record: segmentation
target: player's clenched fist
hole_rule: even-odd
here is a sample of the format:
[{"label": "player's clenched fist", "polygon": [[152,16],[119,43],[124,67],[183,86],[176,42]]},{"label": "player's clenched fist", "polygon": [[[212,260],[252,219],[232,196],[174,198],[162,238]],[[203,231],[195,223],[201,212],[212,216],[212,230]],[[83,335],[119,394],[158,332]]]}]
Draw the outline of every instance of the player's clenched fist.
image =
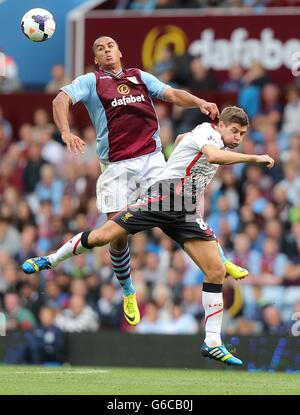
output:
[{"label": "player's clenched fist", "polygon": [[267,164],[265,165],[269,168],[272,168],[274,165],[274,159],[267,155],[258,155],[256,159],[256,163],[263,164]]}]

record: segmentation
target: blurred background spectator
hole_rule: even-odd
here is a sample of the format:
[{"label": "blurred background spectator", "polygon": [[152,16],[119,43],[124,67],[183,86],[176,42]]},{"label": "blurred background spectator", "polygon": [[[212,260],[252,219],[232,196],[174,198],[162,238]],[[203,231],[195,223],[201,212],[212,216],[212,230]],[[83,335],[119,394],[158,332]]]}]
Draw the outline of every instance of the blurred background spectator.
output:
[{"label": "blurred background spectator", "polygon": [[48,83],[45,88],[45,91],[49,93],[58,93],[59,89],[64,86],[70,83],[71,81],[72,80],[65,76],[65,69],[63,65],[59,64],[52,66],[51,75],[52,79]]},{"label": "blurred background spectator", "polygon": [[0,52],[1,56],[0,69],[0,93],[9,93],[17,91],[21,89],[21,84],[19,78],[18,72],[19,72],[17,64],[13,57],[5,54],[1,49]]},{"label": "blurred background spectator", "polygon": [[70,303],[69,307],[64,310],[62,314],[57,316],[55,321],[55,325],[63,331],[70,333],[80,333],[85,331],[89,331],[93,332],[98,330],[98,318],[96,314],[91,307],[87,305],[83,296],[77,294],[70,297]]}]

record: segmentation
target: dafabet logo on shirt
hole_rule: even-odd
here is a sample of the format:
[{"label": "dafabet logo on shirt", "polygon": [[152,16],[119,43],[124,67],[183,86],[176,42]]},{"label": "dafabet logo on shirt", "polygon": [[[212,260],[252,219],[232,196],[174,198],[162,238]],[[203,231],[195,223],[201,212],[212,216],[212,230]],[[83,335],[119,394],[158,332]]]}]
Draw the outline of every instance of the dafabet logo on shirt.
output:
[{"label": "dafabet logo on shirt", "polygon": [[142,95],[135,96],[129,95],[131,96],[124,96],[120,99],[114,98],[111,104],[114,107],[121,106],[125,106],[132,103],[136,103],[144,101],[145,103],[145,99],[144,94],[140,94]]},{"label": "dafabet logo on shirt", "polygon": [[120,94],[125,95],[129,94],[130,90],[128,86],[125,84],[120,84],[117,88],[117,90]]},{"label": "dafabet logo on shirt", "polygon": [[140,102],[145,101],[145,98],[143,94],[136,96],[134,96],[130,95],[125,97],[124,95],[128,95],[130,92],[130,88],[125,84],[122,84],[118,85],[117,90],[119,93],[123,95],[123,97],[118,99],[119,98],[114,98],[114,100],[110,103],[113,107],[126,105],[132,103]]}]

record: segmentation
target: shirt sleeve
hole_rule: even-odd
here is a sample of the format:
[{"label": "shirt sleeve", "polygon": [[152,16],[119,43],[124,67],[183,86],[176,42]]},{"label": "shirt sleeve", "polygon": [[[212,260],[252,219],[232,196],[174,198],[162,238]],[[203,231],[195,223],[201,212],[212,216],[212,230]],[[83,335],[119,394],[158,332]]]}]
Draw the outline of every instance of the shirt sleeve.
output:
[{"label": "shirt sleeve", "polygon": [[221,149],[225,146],[224,145],[218,134],[214,131],[210,131],[210,129],[204,128],[204,127],[200,125],[200,126],[195,128],[191,133],[193,142],[195,143],[195,145],[199,151],[202,151],[203,146],[205,145],[209,145],[214,146],[220,149]]},{"label": "shirt sleeve", "polygon": [[96,76],[92,73],[88,73],[88,74],[77,77],[72,83],[61,88],[60,90],[64,92],[71,98],[73,105],[80,101],[86,102],[89,97],[91,92],[96,84]]},{"label": "shirt sleeve", "polygon": [[170,87],[170,86],[162,82],[150,73],[140,70],[141,77],[143,81],[146,85],[149,91],[151,97],[157,98],[159,99],[163,99],[165,90]]}]

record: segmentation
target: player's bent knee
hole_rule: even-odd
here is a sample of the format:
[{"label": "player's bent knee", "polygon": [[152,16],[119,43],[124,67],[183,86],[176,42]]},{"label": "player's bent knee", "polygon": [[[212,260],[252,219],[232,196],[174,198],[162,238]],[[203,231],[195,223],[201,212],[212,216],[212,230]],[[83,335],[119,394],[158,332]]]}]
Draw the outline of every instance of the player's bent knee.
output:
[{"label": "player's bent knee", "polygon": [[213,268],[207,273],[207,277],[209,280],[209,282],[216,284],[222,284],[224,280],[226,274],[226,270],[224,265],[223,264],[221,265]]},{"label": "player's bent knee", "polygon": [[100,229],[92,232],[89,238],[89,243],[94,246],[102,246],[107,244],[111,241],[112,237],[111,232],[110,232],[106,230]]}]

